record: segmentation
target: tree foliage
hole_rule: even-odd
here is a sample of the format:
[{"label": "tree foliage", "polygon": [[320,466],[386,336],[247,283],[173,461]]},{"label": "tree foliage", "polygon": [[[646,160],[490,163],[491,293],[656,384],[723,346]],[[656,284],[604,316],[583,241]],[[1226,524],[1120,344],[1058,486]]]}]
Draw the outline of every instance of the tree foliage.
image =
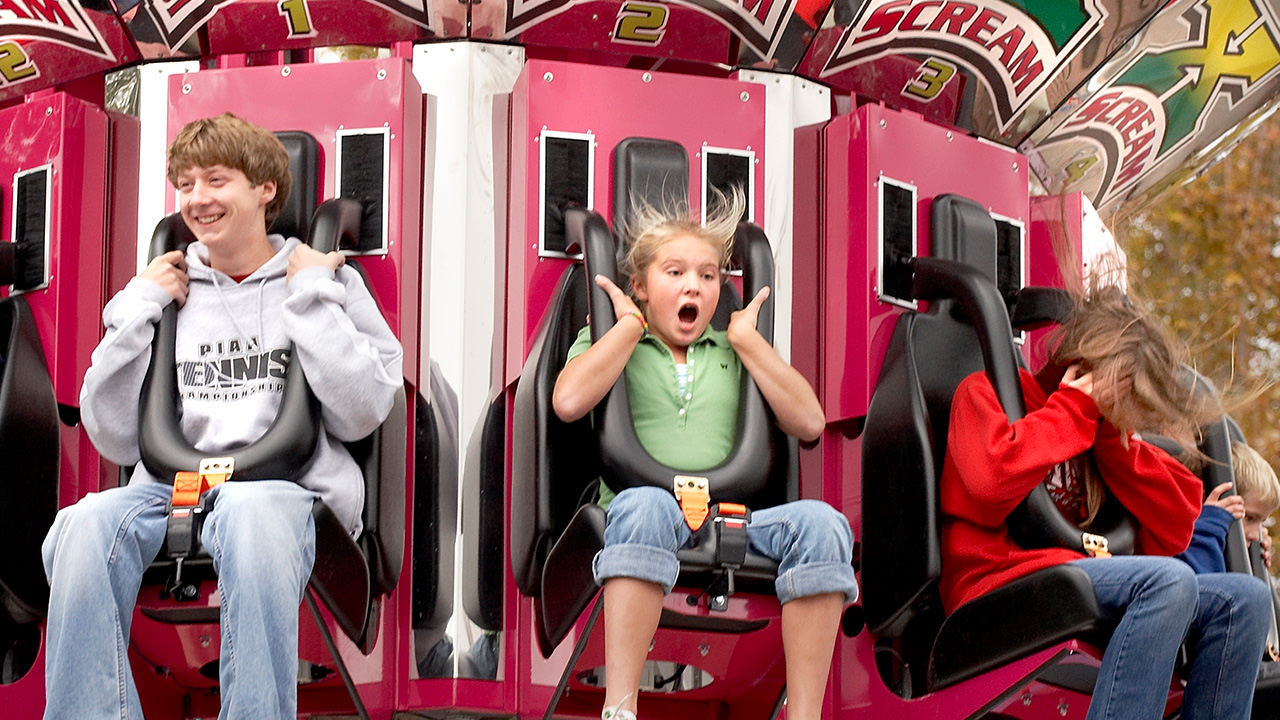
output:
[{"label": "tree foliage", "polygon": [[1129,274],[1135,290],[1164,318],[1179,338],[1190,346],[1198,370],[1240,401],[1231,411],[1251,444],[1275,467],[1280,455],[1280,319],[1280,171],[1280,113],[1263,122],[1227,156],[1196,179],[1164,194],[1146,207],[1130,214],[1114,231],[1128,255]]}]

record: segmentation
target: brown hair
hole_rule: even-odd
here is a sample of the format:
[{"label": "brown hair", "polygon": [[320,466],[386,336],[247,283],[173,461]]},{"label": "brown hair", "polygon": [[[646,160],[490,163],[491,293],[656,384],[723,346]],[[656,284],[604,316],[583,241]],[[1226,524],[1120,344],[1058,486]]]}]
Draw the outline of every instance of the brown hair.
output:
[{"label": "brown hair", "polygon": [[735,230],[746,206],[745,194],[735,187],[724,193],[712,187],[713,194],[705,220],[700,222],[684,205],[658,208],[646,203],[639,203],[633,206],[630,220],[618,232],[624,244],[625,254],[619,270],[620,277],[633,278],[643,274],[653,261],[661,247],[679,236],[690,235],[705,241],[718,250],[721,270],[727,268],[731,257]]},{"label": "brown hair", "polygon": [[[1093,376],[1093,394],[1105,419],[1122,431],[1125,444],[1131,432],[1144,431],[1162,434],[1180,444],[1192,461],[1204,458],[1196,448],[1200,427],[1223,413],[1215,395],[1188,368],[1184,349],[1176,343],[1165,329],[1118,285],[1094,286],[1086,295],[1077,297],[1073,313],[1051,334],[1049,366],[1063,369],[1074,364]],[[1096,472],[1085,472],[1087,514],[1091,521],[1101,507],[1105,491],[1102,480]]]},{"label": "brown hair", "polygon": [[167,179],[177,188],[179,174],[191,168],[220,165],[241,171],[253,186],[260,186],[269,181],[275,181],[276,193],[265,209],[265,224],[269,228],[283,208],[290,192],[292,181],[288,154],[280,140],[270,131],[241,119],[228,112],[217,116],[193,121],[181,129],[168,149]]},{"label": "brown hair", "polygon": [[1200,425],[1220,415],[1215,399],[1196,390],[1185,367],[1184,351],[1176,345],[1164,328],[1117,286],[1111,285],[1095,289],[1077,302],[1073,313],[1052,335],[1050,360],[1056,366],[1079,364],[1083,372],[1093,372],[1095,396],[1102,395],[1101,409],[1107,420],[1123,431],[1157,431],[1184,444],[1193,444]]}]

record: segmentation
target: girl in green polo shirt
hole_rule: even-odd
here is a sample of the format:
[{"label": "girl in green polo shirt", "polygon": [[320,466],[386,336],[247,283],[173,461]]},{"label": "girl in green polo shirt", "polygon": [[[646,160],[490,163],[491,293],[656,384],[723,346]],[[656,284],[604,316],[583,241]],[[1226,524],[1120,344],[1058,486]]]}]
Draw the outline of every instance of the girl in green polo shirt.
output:
[{"label": "girl in green polo shirt", "polygon": [[[710,328],[730,252],[734,230],[746,204],[741,191],[731,192],[703,224],[688,215],[641,207],[628,233],[632,241],[621,273],[629,278],[634,298],[602,275],[593,279],[611,298],[617,322],[594,345],[584,327],[554,388],[553,408],[566,423],[582,418],[598,404],[625,370],[636,436],[656,460],[681,471],[696,471],[719,464],[730,452],[737,419],[739,377],[743,369],[750,373],[784,432],[806,441],[818,438],[825,426],[825,417],[812,387],[756,329],[757,315],[770,290],[767,286],[730,319],[726,332]],[[782,636],[787,667],[788,717],[794,720],[819,720],[837,630],[845,603],[856,598],[857,588],[851,563],[852,535],[847,519],[828,504],[812,499],[754,511],[747,531],[751,549],[779,562],[776,590],[782,605]],[[667,489],[645,486],[626,489],[608,501],[605,547],[594,560],[595,579],[604,586],[606,676],[604,720],[635,720],[641,673],[660,617],[663,597],[674,585],[678,572],[676,553],[692,536],[674,496]]]}]

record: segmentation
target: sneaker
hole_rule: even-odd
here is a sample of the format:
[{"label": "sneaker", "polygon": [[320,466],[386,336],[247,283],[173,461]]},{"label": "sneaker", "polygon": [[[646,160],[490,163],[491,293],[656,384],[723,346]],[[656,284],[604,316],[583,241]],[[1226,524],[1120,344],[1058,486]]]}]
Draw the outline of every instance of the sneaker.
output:
[{"label": "sneaker", "polygon": [[601,716],[602,720],[637,720],[634,712],[617,707],[606,708],[602,711]]},{"label": "sneaker", "polygon": [[619,704],[612,707],[605,707],[602,711],[601,716],[602,720],[637,720],[636,714],[628,710],[621,708],[631,696],[629,692]]}]

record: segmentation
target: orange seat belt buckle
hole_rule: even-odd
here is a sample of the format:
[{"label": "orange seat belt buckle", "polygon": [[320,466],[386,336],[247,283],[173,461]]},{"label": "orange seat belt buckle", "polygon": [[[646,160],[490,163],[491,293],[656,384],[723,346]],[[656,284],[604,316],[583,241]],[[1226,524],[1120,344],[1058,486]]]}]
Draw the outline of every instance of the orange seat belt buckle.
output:
[{"label": "orange seat belt buckle", "polygon": [[1109,550],[1109,542],[1105,536],[1091,533],[1082,533],[1082,541],[1083,547],[1087,555],[1091,557],[1102,558],[1113,557]]},{"label": "orange seat belt buckle", "polygon": [[708,479],[704,477],[680,475],[675,475],[674,480],[674,492],[688,526],[695,532],[703,525],[709,513],[710,500]]},{"label": "orange seat belt buckle", "polygon": [[180,471],[175,474],[173,485],[172,502],[173,507],[188,507],[198,504],[200,495],[200,476],[198,472],[188,471]]}]

